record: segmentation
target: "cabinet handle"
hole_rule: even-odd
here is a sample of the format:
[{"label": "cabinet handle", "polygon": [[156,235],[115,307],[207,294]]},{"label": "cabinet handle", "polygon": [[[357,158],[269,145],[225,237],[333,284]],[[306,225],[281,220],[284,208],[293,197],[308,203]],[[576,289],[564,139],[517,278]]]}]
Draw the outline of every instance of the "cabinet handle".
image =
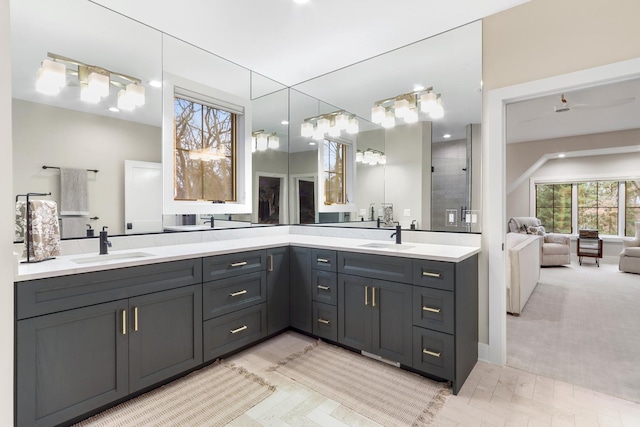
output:
[{"label": "cabinet handle", "polygon": [[233,292],[229,294],[232,298],[233,297],[245,294],[247,293],[247,290],[243,290],[239,291]]},{"label": "cabinet handle", "polygon": [[270,261],[268,270],[269,272],[273,272],[274,270],[273,255],[269,255],[269,261]]},{"label": "cabinet handle", "polygon": [[317,285],[317,288],[321,290],[330,290],[330,287],[322,285]]},{"label": "cabinet handle", "polygon": [[441,309],[439,308],[433,308],[425,306],[424,307],[423,305],[422,310],[425,311],[436,313],[440,313]]},{"label": "cabinet handle", "polygon": [[425,354],[435,357],[439,358],[441,355],[441,353],[439,352],[433,352],[426,349],[424,349],[421,351]]},{"label": "cabinet handle", "polygon": [[367,305],[368,305],[368,286],[365,286],[364,289],[364,304]]},{"label": "cabinet handle", "polygon": [[376,288],[374,287],[372,287],[372,307],[375,307],[376,305]]},{"label": "cabinet handle", "polygon": [[122,335],[126,335],[127,324],[126,321],[126,310],[122,310]]},{"label": "cabinet handle", "polygon": [[323,318],[319,318],[316,320],[320,323],[325,324],[329,324],[330,322],[329,320],[321,319]]},{"label": "cabinet handle", "polygon": [[441,277],[441,273],[435,273],[426,271],[422,271],[422,276],[432,277],[436,278],[440,278]]},{"label": "cabinet handle", "polygon": [[230,330],[231,335],[232,334],[235,334],[245,330],[249,328],[245,325],[242,326],[236,329]]},{"label": "cabinet handle", "polygon": [[134,307],[134,331],[138,332],[138,307]]},{"label": "cabinet handle", "polygon": [[317,262],[322,263],[329,263],[329,260],[327,259],[321,258],[317,258]]},{"label": "cabinet handle", "polygon": [[247,265],[247,261],[244,261],[242,262],[231,263],[230,265],[232,267],[238,267]]}]

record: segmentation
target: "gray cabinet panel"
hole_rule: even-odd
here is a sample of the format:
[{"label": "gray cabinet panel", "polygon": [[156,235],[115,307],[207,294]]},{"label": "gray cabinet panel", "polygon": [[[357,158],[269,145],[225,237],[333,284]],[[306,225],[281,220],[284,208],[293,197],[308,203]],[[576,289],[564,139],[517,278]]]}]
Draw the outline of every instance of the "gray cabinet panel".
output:
[{"label": "gray cabinet panel", "polygon": [[268,319],[267,332],[270,335],[288,328],[290,323],[289,318],[290,291],[289,280],[289,246],[267,250],[267,315]]},{"label": "gray cabinet panel", "polygon": [[209,361],[250,344],[266,336],[267,332],[267,319],[266,304],[261,304],[250,307],[206,321],[203,326],[204,348],[204,362]]},{"label": "gray cabinet panel", "polygon": [[453,392],[457,393],[477,362],[478,356],[478,258],[477,255],[456,264],[456,330],[455,335],[456,357],[456,378],[452,383]]},{"label": "gray cabinet panel", "polygon": [[55,425],[128,395],[128,334],[123,334],[123,315],[128,308],[126,299],[102,304],[24,320],[17,322],[16,350],[17,384],[16,390],[17,410],[17,425],[22,426],[38,425],[43,426]]},{"label": "gray cabinet panel", "polygon": [[337,305],[337,296],[338,292],[337,285],[337,278],[336,274],[332,272],[320,271],[313,269],[312,272],[312,288],[311,288],[314,301],[320,302],[332,305]]},{"label": "gray cabinet panel", "polygon": [[360,350],[371,351],[372,347],[371,310],[370,312],[371,298],[370,300],[371,279],[354,276],[338,274],[338,342],[347,346]]},{"label": "gray cabinet panel", "polygon": [[221,315],[229,313],[238,309],[265,302],[267,299],[266,270],[253,273],[240,275],[224,279],[208,282],[203,284],[203,314],[205,320]]},{"label": "gray cabinet panel", "polygon": [[455,379],[455,356],[454,338],[452,335],[446,334],[428,329],[413,327],[413,367],[421,371],[444,379],[451,380]]},{"label": "gray cabinet panel", "polygon": [[203,280],[206,282],[242,274],[265,270],[266,268],[266,250],[257,250],[231,254],[207,257],[203,259]]},{"label": "gray cabinet panel", "polygon": [[413,323],[414,325],[431,329],[450,334],[454,334],[454,293],[452,292],[418,286],[413,286]]},{"label": "gray cabinet panel", "polygon": [[412,364],[412,318],[411,314],[412,286],[398,283],[373,280],[371,292],[371,305],[373,317],[372,324],[372,352],[388,359],[396,361],[409,366]]},{"label": "gray cabinet panel", "polygon": [[130,376],[129,389],[131,393],[152,385],[172,376],[179,374],[202,363],[202,285],[194,285],[133,298],[129,302],[129,344]]},{"label": "gray cabinet panel", "polygon": [[338,272],[348,274],[377,279],[407,283],[411,283],[412,265],[412,260],[408,258],[347,252],[338,252]]},{"label": "gray cabinet panel", "polygon": [[455,277],[455,264],[450,262],[427,260],[413,260],[413,284],[417,285],[430,287],[443,290],[454,291]]},{"label": "gray cabinet panel", "polygon": [[313,269],[332,272],[336,272],[336,267],[337,255],[336,251],[332,250],[318,249],[311,249],[311,266]]},{"label": "gray cabinet panel", "polygon": [[337,306],[331,305],[313,301],[313,335],[333,341],[337,341],[337,320],[338,316],[337,311]]},{"label": "gray cabinet panel", "polygon": [[294,328],[308,333],[312,333],[312,311],[311,268],[311,248],[295,247],[290,247],[290,325]]},{"label": "gray cabinet panel", "polygon": [[108,270],[103,271],[35,280],[16,283],[17,313],[17,319],[21,319],[111,301],[182,286],[186,286],[202,282],[202,262],[200,258],[162,263]]}]

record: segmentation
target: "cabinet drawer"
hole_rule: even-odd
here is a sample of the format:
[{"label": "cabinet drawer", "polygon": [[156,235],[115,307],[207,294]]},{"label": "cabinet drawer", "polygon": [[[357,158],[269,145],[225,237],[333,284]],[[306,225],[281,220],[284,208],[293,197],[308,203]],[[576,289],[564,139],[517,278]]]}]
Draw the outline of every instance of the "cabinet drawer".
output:
[{"label": "cabinet drawer", "polygon": [[262,271],[205,283],[203,286],[203,318],[206,320],[221,315],[249,306],[261,303],[266,301],[266,272]]},{"label": "cabinet drawer", "polygon": [[335,250],[312,249],[311,254],[311,264],[312,268],[325,271],[329,271],[336,272],[336,264],[337,254]]},{"label": "cabinet drawer", "polygon": [[453,334],[454,330],[454,292],[446,291],[424,287],[413,286],[413,325],[436,330],[445,333]]},{"label": "cabinet drawer", "polygon": [[209,281],[253,272],[257,271],[266,270],[266,250],[258,250],[245,252],[207,257],[203,259],[203,281]]},{"label": "cabinet drawer", "polygon": [[202,263],[200,258],[108,270],[20,282],[16,282],[16,318],[21,319],[122,299],[159,291],[197,284],[202,282]]},{"label": "cabinet drawer", "polygon": [[364,277],[376,279],[407,283],[411,283],[412,264],[412,260],[408,258],[345,252],[339,252],[338,257],[338,272]]},{"label": "cabinet drawer", "polygon": [[455,367],[454,336],[438,332],[413,326],[413,367],[418,370],[448,380],[454,380]]},{"label": "cabinet drawer", "polygon": [[426,260],[413,260],[413,284],[423,286],[452,291],[454,290],[455,270],[455,264],[449,262]]},{"label": "cabinet drawer", "polygon": [[312,291],[313,301],[315,301],[333,305],[337,305],[337,277],[336,273],[328,272],[324,271],[312,270]]},{"label": "cabinet drawer", "polygon": [[252,343],[266,336],[267,330],[267,319],[266,304],[260,304],[255,306],[250,307],[227,314],[207,321],[203,323],[204,359],[205,362],[209,361]]},{"label": "cabinet drawer", "polygon": [[313,335],[333,341],[337,341],[337,307],[335,306],[317,302],[313,302]]}]

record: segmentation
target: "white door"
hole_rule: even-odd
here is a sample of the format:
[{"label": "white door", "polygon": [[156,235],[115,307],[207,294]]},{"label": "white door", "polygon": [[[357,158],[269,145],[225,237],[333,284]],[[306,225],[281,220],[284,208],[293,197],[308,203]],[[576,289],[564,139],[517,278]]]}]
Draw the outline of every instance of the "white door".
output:
[{"label": "white door", "polygon": [[125,160],[125,209],[124,213],[125,223],[125,234],[133,234],[157,232],[163,231],[162,220],[162,164],[160,163]]}]

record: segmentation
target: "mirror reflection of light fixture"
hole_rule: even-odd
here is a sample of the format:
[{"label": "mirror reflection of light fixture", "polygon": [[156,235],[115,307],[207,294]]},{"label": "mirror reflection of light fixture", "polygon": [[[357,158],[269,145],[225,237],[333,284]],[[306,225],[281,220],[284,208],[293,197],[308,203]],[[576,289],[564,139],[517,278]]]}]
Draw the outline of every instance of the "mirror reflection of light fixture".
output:
[{"label": "mirror reflection of light fixture", "polygon": [[390,128],[395,126],[395,118],[404,119],[405,123],[416,123],[419,119],[419,111],[426,113],[432,119],[438,119],[444,117],[444,110],[441,95],[433,93],[433,87],[425,88],[418,87],[412,92],[399,95],[395,97],[381,100],[375,102],[371,110],[371,119],[373,123],[381,125],[386,128]]},{"label": "mirror reflection of light fixture", "polygon": [[335,138],[340,136],[342,129],[351,134],[357,134],[359,131],[359,123],[355,116],[343,110],[339,110],[334,112],[319,115],[313,117],[305,118],[300,128],[302,137],[309,137],[318,140],[323,140],[326,133]]},{"label": "mirror reflection of light fixture", "polygon": [[267,133],[262,129],[260,130],[252,132],[252,152],[261,151],[265,151],[268,149],[278,149],[280,145],[279,142],[279,138],[276,132],[271,133]]},{"label": "mirror reflection of light fixture", "polygon": [[79,61],[56,54],[48,53],[48,58],[43,60],[42,65],[37,74],[36,89],[39,92],[52,95],[59,93],[62,87],[66,85],[66,74],[77,75],[80,91],[80,99],[85,102],[96,103],[102,99],[109,96],[111,85],[118,87],[117,103],[118,109],[130,111],[137,107],[145,104],[145,90],[140,79],[123,74],[114,72],[97,66],[89,65]]},{"label": "mirror reflection of light fixture", "polygon": [[367,148],[365,151],[357,150],[356,155],[356,162],[359,163],[371,165],[386,164],[387,160],[386,155],[381,151],[370,148]]}]

